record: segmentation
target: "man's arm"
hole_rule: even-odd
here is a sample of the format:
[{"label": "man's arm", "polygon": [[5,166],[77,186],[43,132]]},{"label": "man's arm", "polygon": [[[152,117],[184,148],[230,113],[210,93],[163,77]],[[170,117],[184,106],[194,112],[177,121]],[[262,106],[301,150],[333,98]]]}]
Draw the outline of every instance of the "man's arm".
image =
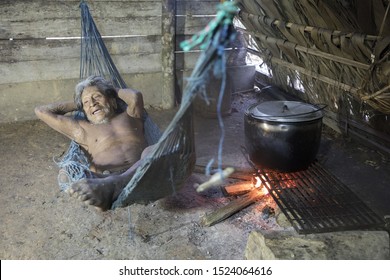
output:
[{"label": "man's arm", "polygon": [[142,93],[138,91],[128,88],[124,89],[117,89],[118,95],[128,106],[127,109],[127,114],[132,117],[137,118],[142,118],[144,111],[144,105]]},{"label": "man's arm", "polygon": [[71,139],[77,142],[82,142],[84,135],[84,131],[80,125],[79,122],[70,116],[65,116],[65,114],[77,110],[76,105],[72,102],[60,102],[51,104],[39,106],[35,108],[35,113],[38,118],[57,131],[65,135]]}]

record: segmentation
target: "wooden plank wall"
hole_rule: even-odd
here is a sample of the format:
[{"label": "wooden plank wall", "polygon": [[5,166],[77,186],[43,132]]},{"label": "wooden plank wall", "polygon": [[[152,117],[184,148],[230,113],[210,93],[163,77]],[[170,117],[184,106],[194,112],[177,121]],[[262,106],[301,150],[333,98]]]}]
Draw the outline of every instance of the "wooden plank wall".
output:
[{"label": "wooden plank wall", "polygon": [[[72,98],[75,84],[79,81],[80,43],[80,18],[79,1],[68,0],[1,0],[0,8],[0,123],[35,119],[33,108],[39,104]],[[87,2],[91,13],[116,66],[128,85],[141,90],[144,94],[146,105],[166,109],[160,86],[162,77],[161,68],[162,0],[91,0]],[[177,82],[180,89],[182,84],[181,72],[194,66],[198,53],[182,54],[178,47],[179,43],[205,27],[215,13],[218,0],[176,0],[176,60],[176,72],[179,73]]]}]

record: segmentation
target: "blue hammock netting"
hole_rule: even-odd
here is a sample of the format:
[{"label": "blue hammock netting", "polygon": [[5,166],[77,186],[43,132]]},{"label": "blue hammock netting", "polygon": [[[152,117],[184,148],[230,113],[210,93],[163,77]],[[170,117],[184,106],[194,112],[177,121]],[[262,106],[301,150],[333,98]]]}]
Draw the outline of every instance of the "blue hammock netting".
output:
[{"label": "blue hammock netting", "polygon": [[[149,155],[144,158],[130,181],[113,204],[112,208],[124,207],[136,202],[144,202],[153,201],[174,193],[181,188],[193,171],[195,164],[195,149],[192,104],[197,94],[201,92],[208,80],[210,71],[217,77],[222,77],[223,82],[226,78],[225,63],[225,49],[233,38],[235,33],[232,22],[237,10],[234,2],[226,1],[218,6],[218,12],[215,18],[208,24],[204,30],[181,44],[185,52],[198,45],[202,50],[192,73],[187,82],[179,109],[163,134],[145,111],[145,136],[149,145],[156,144]],[[80,2],[82,27],[80,78],[83,79],[91,75],[99,75],[110,81],[118,88],[126,88],[126,85],[115,66],[89,11],[87,4],[83,1]],[[72,141],[66,154],[58,163],[62,173],[59,177],[59,183],[62,190],[67,189],[73,182],[89,176],[89,166],[87,157],[77,143]],[[223,84],[220,93],[220,101],[224,91]],[[64,172],[68,176],[67,180],[63,179]],[[76,117],[84,117],[79,112]],[[219,161],[221,154],[220,149],[219,154]]]}]

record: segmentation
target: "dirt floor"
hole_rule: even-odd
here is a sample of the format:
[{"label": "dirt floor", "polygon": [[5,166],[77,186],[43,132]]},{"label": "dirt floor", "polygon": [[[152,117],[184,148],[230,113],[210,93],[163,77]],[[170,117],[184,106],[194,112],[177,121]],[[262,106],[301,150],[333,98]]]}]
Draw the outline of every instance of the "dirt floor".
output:
[{"label": "dirt floor", "polygon": [[[57,183],[57,167],[54,160],[65,152],[69,143],[68,139],[54,131],[38,120],[20,123],[2,124],[0,128],[0,202],[2,206],[0,212],[0,259],[200,259],[243,259],[248,235],[253,230],[265,231],[278,229],[293,230],[288,223],[278,224],[276,220],[278,209],[271,198],[267,198],[248,207],[222,222],[210,227],[204,227],[199,224],[202,216],[224,205],[234,198],[224,196],[219,188],[214,188],[203,193],[197,193],[194,187],[208,178],[202,173],[194,173],[183,188],[174,195],[146,205],[135,204],[128,207],[106,212],[98,212],[94,208],[85,205],[59,190]],[[382,216],[390,215],[390,162],[388,157],[332,132],[325,128],[318,158],[327,168],[360,196],[374,210]],[[232,113],[224,119],[226,132],[223,163],[252,172],[240,148],[244,144],[243,124],[243,109],[250,103],[259,98],[252,93],[234,95],[232,107]],[[195,118],[196,132],[197,165],[206,165],[212,157],[216,156],[219,137],[219,129],[216,119]],[[167,125],[174,111],[150,111],[152,116],[162,128]],[[264,209],[267,205],[277,210],[275,215],[265,215]],[[227,184],[235,181],[231,178]]]}]

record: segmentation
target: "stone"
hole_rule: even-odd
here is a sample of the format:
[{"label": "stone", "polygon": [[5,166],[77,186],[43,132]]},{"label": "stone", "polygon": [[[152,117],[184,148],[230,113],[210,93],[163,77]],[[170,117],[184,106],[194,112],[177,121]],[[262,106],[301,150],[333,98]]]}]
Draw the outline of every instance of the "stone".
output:
[{"label": "stone", "polygon": [[259,259],[266,260],[386,260],[390,259],[389,244],[389,234],[385,231],[371,231],[358,230],[354,231],[348,231],[324,233],[300,235],[293,231],[288,232],[284,231],[264,233],[257,231],[250,232],[245,251],[245,258],[249,260]]}]

